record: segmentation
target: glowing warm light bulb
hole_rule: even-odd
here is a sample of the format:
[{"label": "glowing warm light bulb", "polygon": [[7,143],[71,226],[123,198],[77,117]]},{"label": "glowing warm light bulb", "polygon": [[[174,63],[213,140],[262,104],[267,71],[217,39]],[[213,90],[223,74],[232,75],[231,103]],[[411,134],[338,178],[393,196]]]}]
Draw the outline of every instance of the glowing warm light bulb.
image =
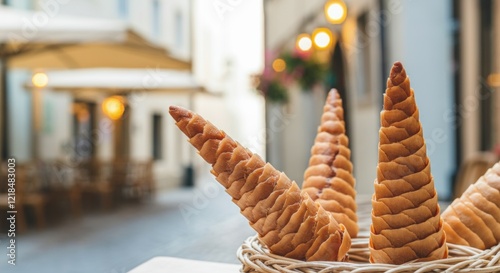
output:
[{"label": "glowing warm light bulb", "polygon": [[48,82],[48,75],[42,72],[37,72],[39,73],[35,73],[32,77],[32,82],[35,87],[40,88],[47,86]]},{"label": "glowing warm light bulb", "polygon": [[113,96],[105,99],[102,104],[102,109],[105,114],[111,119],[113,120],[117,120],[122,117],[123,114],[125,110],[125,107],[123,102],[123,98],[119,96]]},{"label": "glowing warm light bulb", "polygon": [[346,18],[347,14],[347,8],[345,4],[342,0],[331,0],[326,3],[324,8],[325,16],[328,21],[333,24],[340,24],[344,22]]},{"label": "glowing warm light bulb", "polygon": [[343,17],[344,13],[344,9],[343,8],[339,3],[334,3],[328,7],[327,11],[328,17],[334,20],[338,20]]},{"label": "glowing warm light bulb", "polygon": [[273,61],[272,66],[275,72],[281,72],[285,70],[286,68],[286,63],[283,59],[279,58]]},{"label": "glowing warm light bulb", "polygon": [[491,73],[487,78],[487,82],[490,87],[500,87],[500,73]]},{"label": "glowing warm light bulb", "polygon": [[329,47],[332,43],[332,34],[329,29],[325,28],[317,28],[313,33],[313,41],[315,46],[319,49],[325,49]]},{"label": "glowing warm light bulb", "polygon": [[298,36],[296,45],[299,50],[304,51],[309,51],[312,47],[312,41],[309,34],[303,33]]}]

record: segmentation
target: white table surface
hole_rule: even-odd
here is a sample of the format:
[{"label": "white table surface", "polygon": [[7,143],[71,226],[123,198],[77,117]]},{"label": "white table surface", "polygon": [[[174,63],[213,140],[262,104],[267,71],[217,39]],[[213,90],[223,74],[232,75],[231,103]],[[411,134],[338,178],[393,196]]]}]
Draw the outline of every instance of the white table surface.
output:
[{"label": "white table surface", "polygon": [[128,272],[129,273],[201,273],[236,273],[240,272],[241,265],[233,264],[227,264],[192,260],[168,257],[155,257],[142,264]]}]

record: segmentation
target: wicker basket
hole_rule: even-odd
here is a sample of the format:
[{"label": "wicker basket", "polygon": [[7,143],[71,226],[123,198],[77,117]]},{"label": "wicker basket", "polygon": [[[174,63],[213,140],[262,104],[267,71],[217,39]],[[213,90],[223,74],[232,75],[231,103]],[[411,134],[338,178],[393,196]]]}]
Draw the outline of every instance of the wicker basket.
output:
[{"label": "wicker basket", "polygon": [[370,264],[368,261],[369,255],[368,242],[368,238],[357,238],[353,239],[351,249],[348,254],[350,262],[307,262],[290,259],[275,255],[269,253],[268,249],[261,244],[256,235],[247,239],[238,250],[237,255],[243,266],[241,272],[250,273],[258,272],[269,273],[285,273],[342,272],[370,273],[381,272],[393,273],[400,272],[416,272],[420,273],[431,272],[500,272],[500,245],[484,251],[475,248],[451,244],[448,244],[449,250],[449,258],[427,262],[419,262],[409,263],[402,265],[378,264]]},{"label": "wicker basket", "polygon": [[414,262],[401,265],[379,264],[369,264],[368,231],[370,224],[370,216],[371,206],[365,201],[359,205],[358,209],[360,232],[358,238],[353,239],[351,248],[348,253],[349,257],[349,262],[307,262],[291,259],[276,255],[270,253],[268,249],[260,242],[257,236],[249,237],[237,251],[237,256],[243,265],[241,272],[250,273],[258,272],[267,273],[324,273],[343,272],[369,273],[387,272],[385,273],[414,272],[420,273],[429,272],[477,272],[481,273],[492,272],[500,272],[500,244],[484,251],[474,248],[452,244],[448,244],[449,252],[449,258],[426,262]]}]

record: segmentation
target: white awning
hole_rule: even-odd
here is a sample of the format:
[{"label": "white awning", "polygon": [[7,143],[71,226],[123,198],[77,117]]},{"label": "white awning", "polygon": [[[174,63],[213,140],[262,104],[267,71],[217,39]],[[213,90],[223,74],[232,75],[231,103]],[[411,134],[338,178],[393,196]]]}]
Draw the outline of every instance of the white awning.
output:
[{"label": "white awning", "polygon": [[135,90],[162,91],[203,90],[196,82],[192,74],[188,71],[184,71],[164,69],[72,69],[74,70],[47,71],[48,81],[46,88],[54,90],[67,91],[90,90],[96,90],[111,93],[122,93],[131,92]]},{"label": "white awning", "polygon": [[191,63],[187,60],[181,60],[169,55],[165,49],[148,41],[132,30],[123,21],[79,17],[59,15],[55,17],[44,11],[33,11],[17,10],[0,5],[0,56],[8,57],[8,67],[13,68],[42,69],[87,68],[103,67],[112,68],[139,68],[158,67],[164,69],[170,69],[191,70]]}]

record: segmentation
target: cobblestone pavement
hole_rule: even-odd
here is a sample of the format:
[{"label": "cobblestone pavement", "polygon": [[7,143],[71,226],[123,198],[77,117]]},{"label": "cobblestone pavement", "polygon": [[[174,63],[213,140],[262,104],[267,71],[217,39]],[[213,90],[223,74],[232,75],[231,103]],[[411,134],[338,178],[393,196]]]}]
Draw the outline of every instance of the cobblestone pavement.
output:
[{"label": "cobblestone pavement", "polygon": [[[6,255],[0,255],[0,272],[53,273],[87,273],[92,272],[115,273],[124,273],[155,256],[167,256],[228,263],[238,263],[235,253],[242,241],[254,233],[222,187],[212,180],[195,189],[179,189],[157,194],[153,201],[136,205],[127,205],[109,212],[83,216],[79,220],[68,221],[42,231],[34,231],[18,236],[16,267],[8,265]],[[0,234],[0,253],[6,253],[6,235]]]}]

